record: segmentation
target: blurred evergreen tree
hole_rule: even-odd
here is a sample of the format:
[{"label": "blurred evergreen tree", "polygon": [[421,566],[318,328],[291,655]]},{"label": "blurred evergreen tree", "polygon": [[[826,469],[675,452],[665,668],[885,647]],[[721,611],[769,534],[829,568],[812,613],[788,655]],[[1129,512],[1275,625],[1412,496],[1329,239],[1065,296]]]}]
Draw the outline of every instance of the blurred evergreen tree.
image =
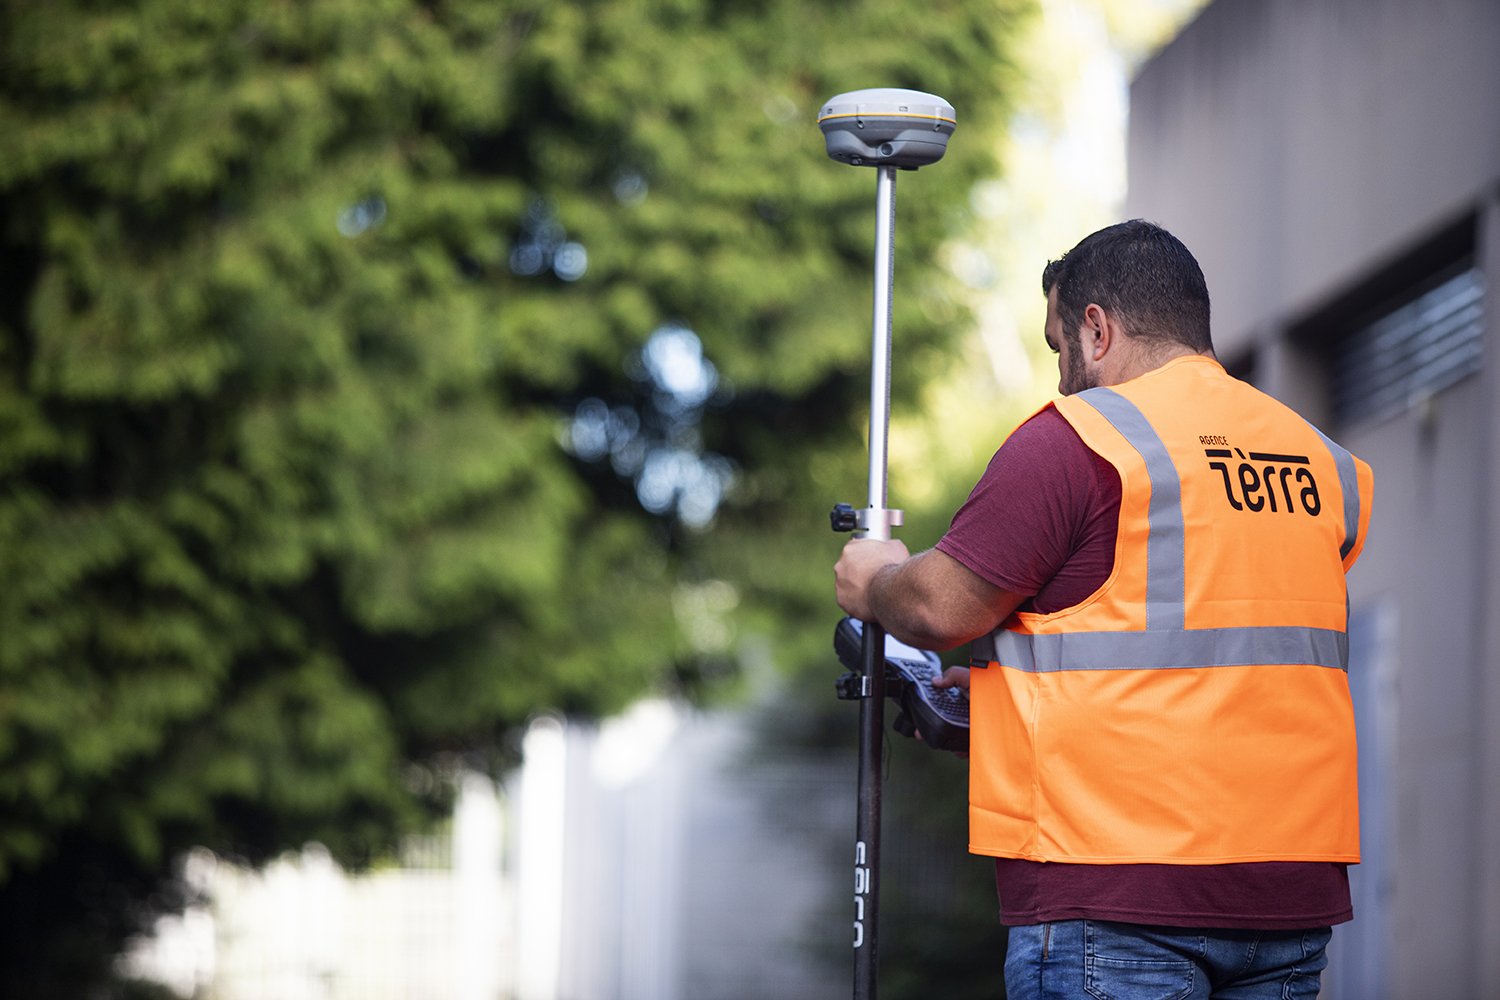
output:
[{"label": "blurred evergreen tree", "polygon": [[174,853],[193,843],[254,861],[315,838],[358,865],[424,818],[454,761],[496,767],[511,733],[535,710],[607,713],[654,683],[698,687],[725,656],[724,641],[689,628],[695,609],[731,606],[792,664],[823,656],[829,619],[827,506],[860,491],[874,174],[828,162],[813,117],[820,99],[843,90],[887,84],[936,91],[960,108],[960,130],[942,167],[901,178],[898,229],[897,401],[910,400],[957,330],[943,310],[933,251],[965,221],[967,189],[988,173],[1011,71],[1005,47],[1023,0],[549,0],[2,0],[0,13],[0,669],[0,993],[77,996],[151,906]]}]

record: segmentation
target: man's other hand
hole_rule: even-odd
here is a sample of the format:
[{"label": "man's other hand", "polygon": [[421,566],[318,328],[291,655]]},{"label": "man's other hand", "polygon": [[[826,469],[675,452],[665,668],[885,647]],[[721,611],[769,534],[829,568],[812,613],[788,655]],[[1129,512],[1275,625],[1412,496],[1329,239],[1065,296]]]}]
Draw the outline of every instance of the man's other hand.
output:
[{"label": "man's other hand", "polygon": [[909,558],[909,551],[901,540],[851,539],[844,547],[840,558],[834,567],[837,603],[847,613],[857,619],[867,622],[876,620],[870,607],[869,590],[871,581],[878,572],[888,566],[901,564]]},{"label": "man's other hand", "polygon": [[941,689],[957,687],[963,692],[964,698],[968,698],[970,683],[970,668],[953,666],[947,668],[942,676],[932,681],[932,687]]},{"label": "man's other hand", "polygon": [[[969,697],[970,677],[970,668],[954,666],[946,669],[942,675],[931,682],[934,688],[942,689],[956,687],[961,690],[966,701]],[[955,756],[962,759],[966,759],[970,756],[968,751],[955,751]],[[920,739],[920,731],[916,734]]]}]

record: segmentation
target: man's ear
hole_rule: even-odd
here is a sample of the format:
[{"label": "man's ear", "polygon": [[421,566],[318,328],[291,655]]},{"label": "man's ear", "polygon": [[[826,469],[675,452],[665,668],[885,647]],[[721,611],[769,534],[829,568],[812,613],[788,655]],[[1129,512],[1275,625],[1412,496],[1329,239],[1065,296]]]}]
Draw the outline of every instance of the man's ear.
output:
[{"label": "man's ear", "polygon": [[1086,307],[1080,341],[1086,356],[1094,362],[1101,360],[1109,351],[1117,335],[1117,331],[1108,314],[1097,304],[1091,303]]}]

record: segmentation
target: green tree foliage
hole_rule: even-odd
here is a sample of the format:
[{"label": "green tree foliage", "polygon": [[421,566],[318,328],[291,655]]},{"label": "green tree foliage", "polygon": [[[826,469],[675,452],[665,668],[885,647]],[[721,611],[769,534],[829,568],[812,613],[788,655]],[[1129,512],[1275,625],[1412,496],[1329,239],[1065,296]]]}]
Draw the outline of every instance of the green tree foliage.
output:
[{"label": "green tree foliage", "polygon": [[[840,0],[4,0],[0,5],[0,852],[8,953],[45,954],[52,926],[83,910],[128,911],[177,850],[194,843],[255,860],[315,838],[356,864],[423,817],[419,768],[463,753],[483,765],[532,711],[608,712],[653,683],[698,682],[702,648],[678,630],[671,603],[679,578],[740,580],[746,624],[776,636],[793,663],[827,632],[826,543],[812,544],[832,484],[854,496],[867,341],[873,174],[826,161],[812,115],[823,96],[868,85],[908,86],[942,93],[960,109],[960,133],[941,168],[901,177],[898,399],[909,399],[956,329],[937,308],[933,250],[961,224],[968,186],[988,172],[1008,71],[1004,47],[1017,7],[1003,0]],[[704,531],[641,510],[631,474],[567,454],[558,432],[581,399],[648,407],[634,352],[664,323],[690,326],[724,379],[701,445],[740,469],[716,528]],[[561,234],[586,250],[548,272],[512,257],[533,244],[552,254]],[[125,924],[104,920],[86,944],[108,953]]]}]

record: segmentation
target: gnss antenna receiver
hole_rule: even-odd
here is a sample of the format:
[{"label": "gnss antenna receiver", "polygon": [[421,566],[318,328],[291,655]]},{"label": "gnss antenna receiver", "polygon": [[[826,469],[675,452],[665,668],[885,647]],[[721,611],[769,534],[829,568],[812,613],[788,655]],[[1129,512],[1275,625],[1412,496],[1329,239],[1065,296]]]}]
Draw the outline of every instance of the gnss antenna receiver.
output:
[{"label": "gnss antenna receiver", "polygon": [[[890,540],[891,528],[903,524],[903,511],[887,509],[888,430],[890,399],[892,289],[894,273],[895,180],[897,168],[912,170],[940,161],[957,123],[954,107],[938,96],[911,90],[880,88],[840,94],[823,103],[818,119],[830,158],[850,165],[875,167],[877,176],[869,446],[868,505],[862,509],[839,503],[830,515],[834,531],[854,531],[856,538]],[[885,631],[873,621],[861,630],[860,669],[839,692],[860,701],[859,773],[855,859],[854,1000],[875,1000],[877,993],[881,795],[880,772],[883,744],[885,684]]]},{"label": "gnss antenna receiver", "polygon": [[825,136],[827,152],[831,158],[854,166],[895,167],[913,170],[937,162],[946,152],[948,139],[956,127],[955,110],[946,100],[931,94],[903,89],[877,88],[840,94],[826,101],[820,111],[818,123]]}]

